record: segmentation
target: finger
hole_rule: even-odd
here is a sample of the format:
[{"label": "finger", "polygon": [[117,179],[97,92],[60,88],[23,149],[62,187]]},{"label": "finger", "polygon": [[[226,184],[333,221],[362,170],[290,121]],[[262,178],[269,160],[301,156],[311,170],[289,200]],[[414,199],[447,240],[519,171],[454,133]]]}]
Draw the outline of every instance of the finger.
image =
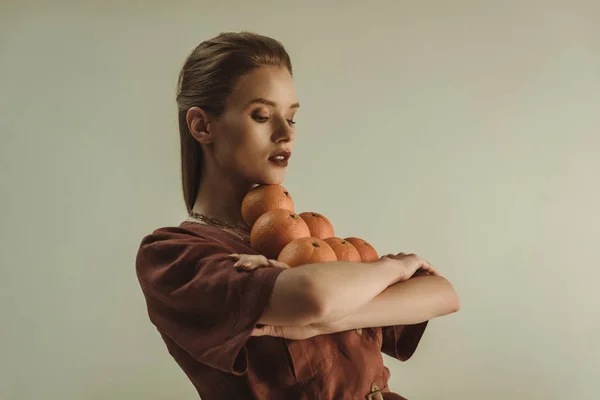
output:
[{"label": "finger", "polygon": [[268,260],[268,262],[269,266],[283,268],[289,268],[291,267],[287,264],[283,262],[270,259],[272,260]]},{"label": "finger", "polygon": [[251,336],[267,336],[272,335],[273,327],[269,325],[265,325],[263,326],[258,326],[254,328],[251,334]]},{"label": "finger", "polygon": [[267,258],[261,255],[245,255],[239,262],[239,267],[245,270],[253,270],[258,268],[265,267],[269,265]]},{"label": "finger", "polygon": [[433,275],[435,275],[439,276],[440,274],[436,268],[432,265],[427,263],[423,266],[423,269]]},{"label": "finger", "polygon": [[248,256],[242,255],[238,255],[238,260],[235,264],[234,262],[234,267],[243,268],[247,268],[252,266],[253,265],[252,261]]},{"label": "finger", "polygon": [[246,271],[250,271],[255,270],[264,266],[248,261],[238,266],[238,268]]},{"label": "finger", "polygon": [[258,328],[254,328],[251,333],[251,336],[265,336],[265,331],[264,327],[256,327]]},{"label": "finger", "polygon": [[234,263],[234,267],[247,267],[252,265],[251,261],[246,258],[242,256],[240,256],[240,257],[236,263]]}]

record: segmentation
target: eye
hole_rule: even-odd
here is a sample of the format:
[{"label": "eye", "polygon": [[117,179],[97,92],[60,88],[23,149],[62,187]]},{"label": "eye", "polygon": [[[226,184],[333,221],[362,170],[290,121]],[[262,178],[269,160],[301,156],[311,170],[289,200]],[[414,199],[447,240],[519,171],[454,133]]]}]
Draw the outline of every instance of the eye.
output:
[{"label": "eye", "polygon": [[257,114],[253,115],[253,119],[257,121],[258,122],[264,123],[264,122],[268,121],[269,117],[270,116],[259,115],[255,115]]},{"label": "eye", "polygon": [[[256,121],[260,123],[266,123],[270,118],[270,116],[268,115],[263,115],[256,113],[254,114],[252,114],[252,118]],[[286,120],[290,126],[294,126],[296,123],[297,122],[292,119],[286,119]]]}]

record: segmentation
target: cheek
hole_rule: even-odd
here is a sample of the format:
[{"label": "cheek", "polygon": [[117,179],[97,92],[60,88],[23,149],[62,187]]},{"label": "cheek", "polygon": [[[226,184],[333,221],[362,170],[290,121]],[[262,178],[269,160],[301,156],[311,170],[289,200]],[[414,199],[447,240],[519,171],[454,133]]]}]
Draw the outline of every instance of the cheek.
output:
[{"label": "cheek", "polygon": [[242,133],[238,135],[228,135],[221,144],[221,150],[219,153],[221,163],[229,169],[247,171],[245,172],[250,172],[256,169],[258,163],[263,158],[264,148],[255,140],[251,140],[251,137]]},{"label": "cheek", "polygon": [[235,152],[237,157],[247,160],[255,160],[262,159],[269,150],[269,136],[267,132],[261,132],[260,128],[254,127],[254,129],[246,129],[242,131],[239,131],[235,138],[232,138],[232,143],[235,147]]},{"label": "cheek", "polygon": [[232,118],[219,127],[222,134],[219,138],[219,155],[223,163],[230,168],[242,169],[249,172],[255,170],[261,162],[267,157],[270,150],[270,136],[267,125],[263,126],[257,124],[240,118]]},{"label": "cheek", "polygon": [[220,157],[224,158],[224,161],[229,160],[230,163],[233,159],[239,158],[239,153],[242,152],[245,145],[245,136],[243,128],[237,121],[228,121],[219,125],[219,133],[216,139],[215,145],[215,149]]},{"label": "cheek", "polygon": [[249,140],[240,140],[235,148],[233,156],[237,165],[243,167],[247,169],[252,169],[256,167],[259,162],[263,159],[264,148],[255,141]]}]

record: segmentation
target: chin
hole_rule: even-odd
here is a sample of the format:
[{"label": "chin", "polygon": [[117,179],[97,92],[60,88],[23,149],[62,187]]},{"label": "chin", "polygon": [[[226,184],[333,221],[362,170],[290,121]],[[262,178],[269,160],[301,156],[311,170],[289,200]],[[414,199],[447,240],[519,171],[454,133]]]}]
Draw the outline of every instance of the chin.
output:
[{"label": "chin", "polygon": [[283,184],[284,180],[282,179],[261,179],[257,181],[258,186],[259,185],[279,185]]},{"label": "chin", "polygon": [[255,180],[257,184],[266,185],[280,185],[284,182],[285,174],[280,172],[278,173],[274,173],[266,174],[262,176],[258,177],[259,178]]}]

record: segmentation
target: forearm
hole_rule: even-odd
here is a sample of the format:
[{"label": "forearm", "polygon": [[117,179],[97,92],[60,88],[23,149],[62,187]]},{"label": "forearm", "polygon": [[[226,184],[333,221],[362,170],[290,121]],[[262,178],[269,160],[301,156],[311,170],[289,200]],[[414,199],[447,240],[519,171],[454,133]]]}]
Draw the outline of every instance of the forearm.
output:
[{"label": "forearm", "polygon": [[367,303],[389,286],[399,281],[402,277],[402,268],[398,262],[384,258],[372,263],[334,262],[330,263],[320,263],[305,265],[283,271],[276,280],[268,307],[259,322],[263,324],[278,325],[294,324],[303,325],[341,319]]},{"label": "forearm", "polygon": [[451,284],[445,279],[439,276],[430,276],[419,276],[393,285],[364,305],[345,317],[337,320],[325,320],[316,325],[321,333],[334,333],[358,328],[415,324],[458,311],[460,304],[458,297]]},{"label": "forearm", "polygon": [[300,267],[305,270],[313,282],[312,287],[314,295],[322,306],[322,310],[316,322],[338,320],[351,314],[368,303],[388,287],[398,282],[402,279],[403,268],[397,261],[384,258],[372,263],[355,263],[341,262],[321,264],[313,264]]}]

